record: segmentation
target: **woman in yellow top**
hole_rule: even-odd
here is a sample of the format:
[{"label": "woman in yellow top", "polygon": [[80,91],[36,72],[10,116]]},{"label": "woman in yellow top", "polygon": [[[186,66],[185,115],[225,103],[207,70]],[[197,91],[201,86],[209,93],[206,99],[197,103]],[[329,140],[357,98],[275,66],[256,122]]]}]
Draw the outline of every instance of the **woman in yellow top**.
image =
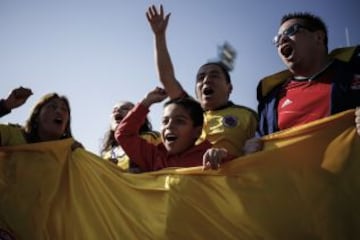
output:
[{"label": "woman in yellow top", "polygon": [[[10,124],[0,124],[0,146],[7,146],[48,141],[58,140],[72,137],[70,125],[70,107],[68,99],[64,96],[61,96],[56,93],[51,93],[44,96],[36,103],[31,112],[30,116],[26,122],[25,126]],[[0,117],[10,113],[12,109],[16,108],[24,104],[29,97],[33,94],[31,90],[32,89],[20,87],[11,91],[7,98],[0,100]],[[72,150],[82,145],[77,142],[72,145]]]},{"label": "woman in yellow top", "polygon": [[[114,107],[111,115],[110,128],[106,133],[104,139],[103,145],[101,151],[101,157],[114,163],[118,165],[122,170],[131,172],[136,173],[140,172],[138,167],[136,165],[125,153],[114,137],[114,133],[117,126],[130,110],[134,107],[133,103],[126,101],[119,101]],[[160,134],[152,129],[152,125],[147,117],[139,131],[142,138],[155,145],[160,144],[161,140]]]}]

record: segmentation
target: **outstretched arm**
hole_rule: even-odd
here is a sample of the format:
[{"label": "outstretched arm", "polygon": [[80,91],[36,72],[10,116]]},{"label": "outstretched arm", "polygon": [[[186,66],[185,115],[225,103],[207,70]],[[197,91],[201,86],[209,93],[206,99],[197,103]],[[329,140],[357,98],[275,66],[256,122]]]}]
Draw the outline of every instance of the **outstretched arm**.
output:
[{"label": "outstretched arm", "polygon": [[170,13],[164,14],[163,6],[161,4],[158,12],[157,8],[153,5],[147,9],[146,16],[154,34],[155,40],[155,55],[158,73],[160,80],[164,87],[169,97],[172,99],[180,97],[184,95],[184,91],[180,83],[176,80],[173,65],[167,48],[166,37],[166,30],[170,16]]},{"label": "outstretched arm", "polygon": [[6,99],[2,99],[0,102],[0,117],[5,115],[11,112],[11,110],[20,106],[24,104],[29,97],[30,96],[33,94],[31,90],[32,89],[20,87],[19,88],[13,89],[10,93]]}]

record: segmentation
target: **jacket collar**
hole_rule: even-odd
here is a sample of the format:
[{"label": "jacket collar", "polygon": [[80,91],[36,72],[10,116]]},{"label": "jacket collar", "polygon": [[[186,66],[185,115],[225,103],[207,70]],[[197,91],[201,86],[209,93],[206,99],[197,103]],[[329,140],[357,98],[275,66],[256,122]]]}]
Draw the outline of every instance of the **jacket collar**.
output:
[{"label": "jacket collar", "polygon": [[[292,76],[292,73],[288,70],[285,70],[281,71],[266,77],[260,80],[258,92],[258,97],[262,97],[267,95],[275,87],[284,82],[290,77]],[[359,52],[360,48],[360,46],[354,46],[352,47],[347,47],[334,49],[330,54],[330,58],[339,60],[345,62],[349,62],[352,58],[355,55]]]}]

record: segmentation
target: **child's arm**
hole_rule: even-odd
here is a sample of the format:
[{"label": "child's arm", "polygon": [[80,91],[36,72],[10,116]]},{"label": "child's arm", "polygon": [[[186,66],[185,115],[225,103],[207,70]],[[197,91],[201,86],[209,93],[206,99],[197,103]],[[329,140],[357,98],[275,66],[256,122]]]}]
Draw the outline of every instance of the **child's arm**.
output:
[{"label": "child's arm", "polygon": [[155,54],[158,72],[160,80],[164,87],[168,95],[172,99],[182,97],[185,93],[180,83],[176,80],[173,65],[167,48],[166,37],[166,29],[169,21],[170,13],[168,13],[165,17],[163,7],[164,6],[160,5],[159,13],[156,8],[153,4],[146,13],[147,18],[155,37]]},{"label": "child's arm", "polygon": [[31,90],[32,89],[20,87],[19,88],[13,89],[10,93],[6,99],[4,99],[0,100],[0,117],[1,117],[11,112],[11,110],[20,106],[24,104],[29,97],[33,94]]},{"label": "child's arm", "polygon": [[145,140],[139,135],[139,130],[147,115],[149,111],[149,107],[154,103],[159,102],[166,98],[167,96],[164,90],[160,88],[156,88],[148,93],[142,101],[129,111],[125,118],[120,122],[115,131],[115,138],[119,144],[132,161],[138,165],[142,171],[148,171],[153,169],[154,161],[157,155],[156,145],[149,143]]}]

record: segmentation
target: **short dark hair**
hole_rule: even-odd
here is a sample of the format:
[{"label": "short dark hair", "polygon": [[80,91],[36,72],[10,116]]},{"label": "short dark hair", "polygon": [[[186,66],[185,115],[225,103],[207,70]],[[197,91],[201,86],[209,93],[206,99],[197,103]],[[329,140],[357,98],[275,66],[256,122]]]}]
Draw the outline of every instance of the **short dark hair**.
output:
[{"label": "short dark hair", "polygon": [[192,98],[190,97],[186,96],[184,97],[172,99],[168,101],[164,104],[164,108],[165,107],[171,104],[175,104],[183,107],[189,114],[191,119],[192,119],[194,127],[203,126],[204,120],[203,110],[199,102]]},{"label": "short dark hair", "polygon": [[309,12],[292,12],[294,13],[289,13],[284,15],[281,20],[280,25],[281,25],[285,22],[291,19],[301,19],[306,28],[307,28],[311,31],[315,31],[320,30],[324,32],[325,33],[324,44],[327,50],[328,48],[328,32],[327,27],[325,23],[320,17],[313,14]]},{"label": "short dark hair", "polygon": [[215,65],[219,67],[220,67],[221,70],[225,76],[226,81],[229,83],[231,83],[231,79],[228,68],[221,62],[210,62],[203,64],[199,69],[205,66],[211,65]]}]

